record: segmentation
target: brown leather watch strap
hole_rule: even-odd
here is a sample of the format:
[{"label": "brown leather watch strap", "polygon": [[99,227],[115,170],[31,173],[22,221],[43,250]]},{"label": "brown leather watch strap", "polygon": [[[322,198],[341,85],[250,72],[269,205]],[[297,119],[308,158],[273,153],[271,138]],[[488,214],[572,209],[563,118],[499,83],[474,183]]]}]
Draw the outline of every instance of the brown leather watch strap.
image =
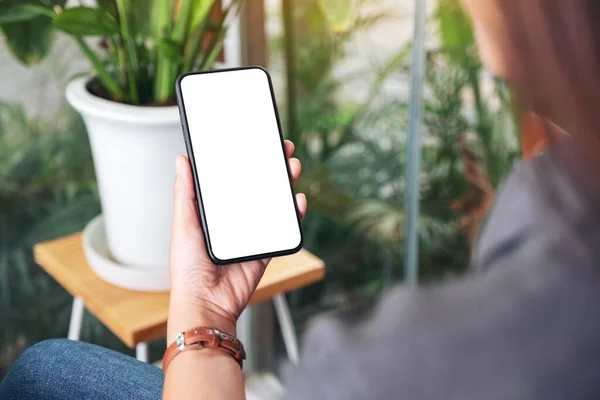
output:
[{"label": "brown leather watch strap", "polygon": [[180,353],[189,349],[208,348],[221,350],[230,355],[242,366],[243,361],[246,357],[245,351],[241,342],[233,336],[214,328],[201,327],[197,327],[184,332],[177,333],[176,340],[166,349],[163,358],[163,372],[166,373],[167,368],[171,361]]}]

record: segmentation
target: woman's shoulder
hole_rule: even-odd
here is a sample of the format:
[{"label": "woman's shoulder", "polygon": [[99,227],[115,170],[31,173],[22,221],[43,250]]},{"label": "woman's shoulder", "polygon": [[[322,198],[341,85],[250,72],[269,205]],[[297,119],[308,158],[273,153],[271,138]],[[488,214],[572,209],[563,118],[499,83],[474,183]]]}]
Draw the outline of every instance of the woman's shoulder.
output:
[{"label": "woman's shoulder", "polygon": [[[478,270],[488,270],[498,263],[503,263],[507,259],[519,258],[526,254],[544,257],[548,254],[543,248],[551,249],[572,247],[587,253],[591,256],[600,258],[600,253],[596,254],[598,247],[593,237],[600,237],[600,222],[590,217],[591,213],[582,194],[557,165],[551,151],[530,161],[519,161],[497,192],[496,201],[483,228],[473,255],[473,267]],[[589,235],[594,232],[599,234]]]},{"label": "woman's shoulder", "polygon": [[[386,293],[368,317],[350,324],[333,317],[321,317],[315,320],[305,336],[300,367],[290,369],[287,380],[290,398],[397,398],[400,392],[404,398],[435,398],[454,399],[475,398],[498,399],[514,398],[543,399],[576,398],[589,389],[600,398],[600,368],[596,365],[600,355],[600,319],[600,261],[591,236],[600,238],[598,227],[582,223],[576,197],[564,192],[564,198],[549,200],[546,189],[536,184],[538,164],[519,163],[503,186],[483,234],[476,262],[477,269],[463,278],[425,287],[398,287]],[[564,188],[565,183],[557,176],[550,179],[551,189]],[[581,376],[579,386],[571,385],[568,376]]]},{"label": "woman's shoulder", "polygon": [[[335,317],[321,317],[315,320],[305,336],[300,366],[288,368],[286,382],[290,399],[323,398],[334,399],[397,398],[400,392],[403,398],[446,399],[484,398],[489,399],[523,398],[532,399],[552,399],[579,398],[577,390],[595,389],[594,393],[600,396],[600,371],[597,364],[600,357],[600,320],[596,317],[600,311],[600,276],[594,268],[576,268],[575,273],[565,270],[565,255],[559,254],[541,263],[539,258],[523,259],[522,262],[540,263],[525,269],[513,263],[484,273],[474,273],[463,279],[422,288],[398,287],[385,294],[367,319],[349,324]],[[569,376],[581,376],[580,388],[571,386]]]}]

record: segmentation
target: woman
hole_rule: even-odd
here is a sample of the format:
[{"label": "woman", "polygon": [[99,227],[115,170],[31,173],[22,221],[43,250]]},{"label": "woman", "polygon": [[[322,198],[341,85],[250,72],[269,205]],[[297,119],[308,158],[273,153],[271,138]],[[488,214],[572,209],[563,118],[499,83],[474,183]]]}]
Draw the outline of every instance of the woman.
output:
[{"label": "woman", "polygon": [[[545,154],[529,163],[518,164],[504,186],[481,237],[474,262],[475,272],[461,281],[425,288],[397,288],[386,295],[371,317],[354,327],[328,318],[314,323],[305,339],[300,366],[290,370],[285,379],[287,399],[587,399],[600,399],[600,187],[595,176],[600,166],[600,56],[600,2],[594,0],[464,0],[465,7],[473,19],[481,55],[490,70],[513,82],[524,110],[532,110],[548,119],[552,130],[566,130],[572,137],[552,144]],[[234,265],[220,271],[207,259],[196,214],[189,165],[183,156],[178,161],[171,257],[172,292],[167,342],[172,343],[177,332],[198,326],[212,327],[235,335],[235,321],[245,307],[264,270],[267,261]],[[134,360],[87,344],[51,340],[32,347],[24,353],[0,387],[0,398],[159,398],[163,389],[162,371]],[[243,373],[234,358],[219,350],[204,349],[181,353],[172,360],[164,380],[164,398],[244,399]],[[301,170],[298,160],[289,160],[295,179]],[[300,194],[298,200],[301,215],[306,211],[306,199]],[[286,143],[289,156],[294,146]]]}]

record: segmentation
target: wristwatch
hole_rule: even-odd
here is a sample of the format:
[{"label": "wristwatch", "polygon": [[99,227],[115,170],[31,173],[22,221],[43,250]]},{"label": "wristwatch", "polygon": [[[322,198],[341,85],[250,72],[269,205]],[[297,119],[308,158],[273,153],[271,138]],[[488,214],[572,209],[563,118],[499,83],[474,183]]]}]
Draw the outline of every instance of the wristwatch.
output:
[{"label": "wristwatch", "polygon": [[220,350],[232,356],[242,368],[243,362],[246,358],[246,354],[242,343],[233,336],[214,328],[202,327],[197,327],[177,334],[176,339],[166,350],[163,357],[163,373],[166,373],[167,368],[171,361],[179,354],[184,351],[208,348]]}]

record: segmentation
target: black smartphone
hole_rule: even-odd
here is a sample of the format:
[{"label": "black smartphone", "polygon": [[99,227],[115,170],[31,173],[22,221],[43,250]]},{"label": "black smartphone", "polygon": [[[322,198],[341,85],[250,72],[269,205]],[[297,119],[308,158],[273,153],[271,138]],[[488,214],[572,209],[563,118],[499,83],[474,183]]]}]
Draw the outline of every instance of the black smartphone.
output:
[{"label": "black smartphone", "polygon": [[282,132],[271,79],[267,71],[260,67],[245,67],[204,72],[187,73],[178,78],[176,88],[181,121],[188,155],[192,169],[199,215],[209,256],[213,262],[220,265],[292,254],[300,250],[303,244],[303,236],[289,169],[286,158]]}]

